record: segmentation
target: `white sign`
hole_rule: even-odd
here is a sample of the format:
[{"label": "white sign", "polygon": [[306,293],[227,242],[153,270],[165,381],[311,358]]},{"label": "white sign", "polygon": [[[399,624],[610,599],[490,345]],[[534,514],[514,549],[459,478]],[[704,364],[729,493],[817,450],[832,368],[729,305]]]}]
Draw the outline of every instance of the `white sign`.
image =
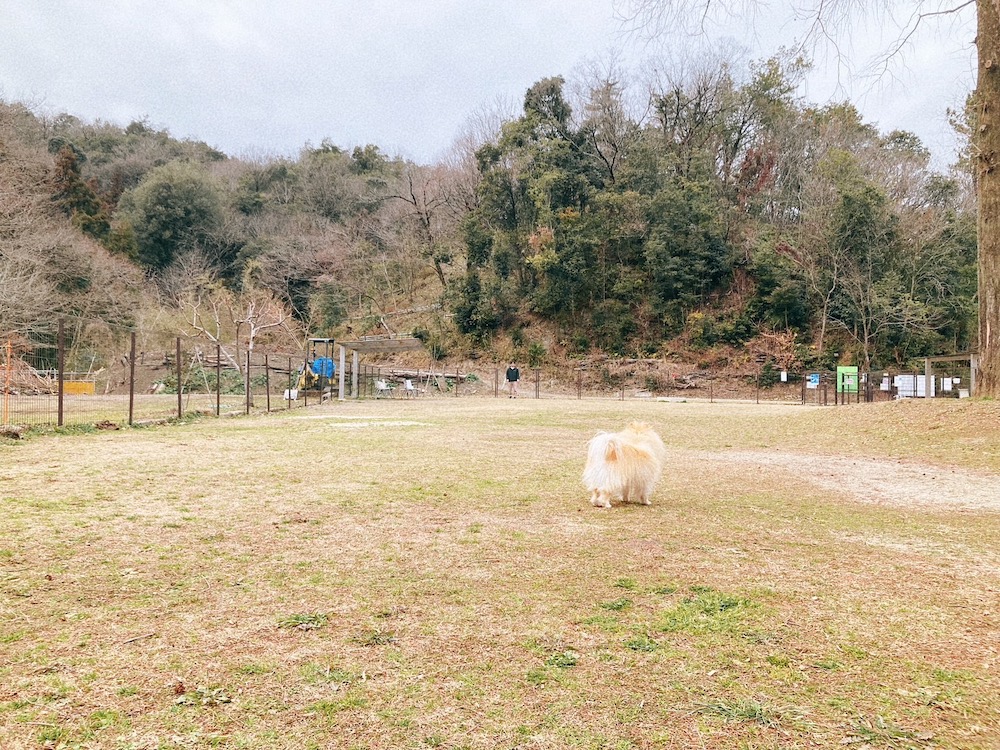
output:
[{"label": "white sign", "polygon": [[[922,398],[927,397],[926,376],[924,375],[908,374],[910,375],[898,375],[894,377],[894,384],[897,390],[897,398]],[[930,381],[929,396],[932,397],[935,395],[935,382],[933,376]]]}]

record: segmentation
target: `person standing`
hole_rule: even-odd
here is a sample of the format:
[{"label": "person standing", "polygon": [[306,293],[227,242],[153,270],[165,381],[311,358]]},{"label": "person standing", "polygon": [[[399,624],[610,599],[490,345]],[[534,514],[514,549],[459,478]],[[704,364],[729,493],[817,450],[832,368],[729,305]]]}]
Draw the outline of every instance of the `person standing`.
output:
[{"label": "person standing", "polygon": [[520,371],[513,361],[511,362],[506,371],[506,380],[509,392],[509,398],[516,398],[518,394],[518,382],[520,378]]}]

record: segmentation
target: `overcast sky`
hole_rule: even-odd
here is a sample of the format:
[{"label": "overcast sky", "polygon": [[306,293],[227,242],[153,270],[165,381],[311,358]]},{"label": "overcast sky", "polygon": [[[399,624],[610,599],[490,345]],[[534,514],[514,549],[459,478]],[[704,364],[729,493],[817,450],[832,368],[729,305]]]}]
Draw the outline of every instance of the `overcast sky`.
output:
[{"label": "overcast sky", "polygon": [[[141,117],[181,138],[201,139],[229,154],[296,154],[303,145],[327,138],[346,148],[373,142],[389,153],[428,163],[443,154],[475,112],[491,108],[498,99],[520,103],[527,88],[542,77],[570,75],[586,61],[617,51],[633,70],[667,50],[673,54],[720,38],[726,47],[747,46],[751,58],[763,58],[802,39],[806,27],[789,8],[804,2],[774,2],[753,21],[728,19],[709,24],[704,38],[677,33],[660,38],[657,46],[626,32],[611,0],[125,0],[0,0],[0,99],[23,101],[47,115],[65,111],[88,120],[103,119],[123,126]],[[872,56],[898,39],[914,1],[899,0],[895,26],[862,19],[838,39],[840,55],[820,52],[800,95],[811,104],[850,98],[880,130],[907,129],[921,137],[941,167],[950,163],[955,143],[946,122],[945,108],[960,106],[974,83],[974,7],[920,34],[891,64],[891,72],[872,80],[861,75]]]}]

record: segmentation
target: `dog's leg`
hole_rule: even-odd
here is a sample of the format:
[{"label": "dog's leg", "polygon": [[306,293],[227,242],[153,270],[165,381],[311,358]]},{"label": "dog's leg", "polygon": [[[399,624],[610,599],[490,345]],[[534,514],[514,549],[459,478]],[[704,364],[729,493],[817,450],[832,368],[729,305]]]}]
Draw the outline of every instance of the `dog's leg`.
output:
[{"label": "dog's leg", "polygon": [[632,482],[628,482],[623,489],[623,501],[626,502],[642,501],[642,496],[638,488],[634,486]]},{"label": "dog's leg", "polygon": [[592,493],[591,502],[595,507],[610,508],[611,506],[610,500],[605,492],[596,488]]}]

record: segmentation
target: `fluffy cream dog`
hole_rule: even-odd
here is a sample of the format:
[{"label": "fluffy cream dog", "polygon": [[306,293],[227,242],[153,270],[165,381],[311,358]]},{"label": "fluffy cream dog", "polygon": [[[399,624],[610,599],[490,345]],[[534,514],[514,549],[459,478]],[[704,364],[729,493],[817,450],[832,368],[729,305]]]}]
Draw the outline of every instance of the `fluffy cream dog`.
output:
[{"label": "fluffy cream dog", "polygon": [[620,499],[625,502],[636,502],[646,505],[650,505],[650,497],[661,475],[667,451],[661,439],[649,425],[641,422],[632,422],[623,431],[615,433],[601,432],[589,441],[587,462],[583,474],[583,483],[591,493],[591,501],[594,506],[610,508],[612,499]]}]

